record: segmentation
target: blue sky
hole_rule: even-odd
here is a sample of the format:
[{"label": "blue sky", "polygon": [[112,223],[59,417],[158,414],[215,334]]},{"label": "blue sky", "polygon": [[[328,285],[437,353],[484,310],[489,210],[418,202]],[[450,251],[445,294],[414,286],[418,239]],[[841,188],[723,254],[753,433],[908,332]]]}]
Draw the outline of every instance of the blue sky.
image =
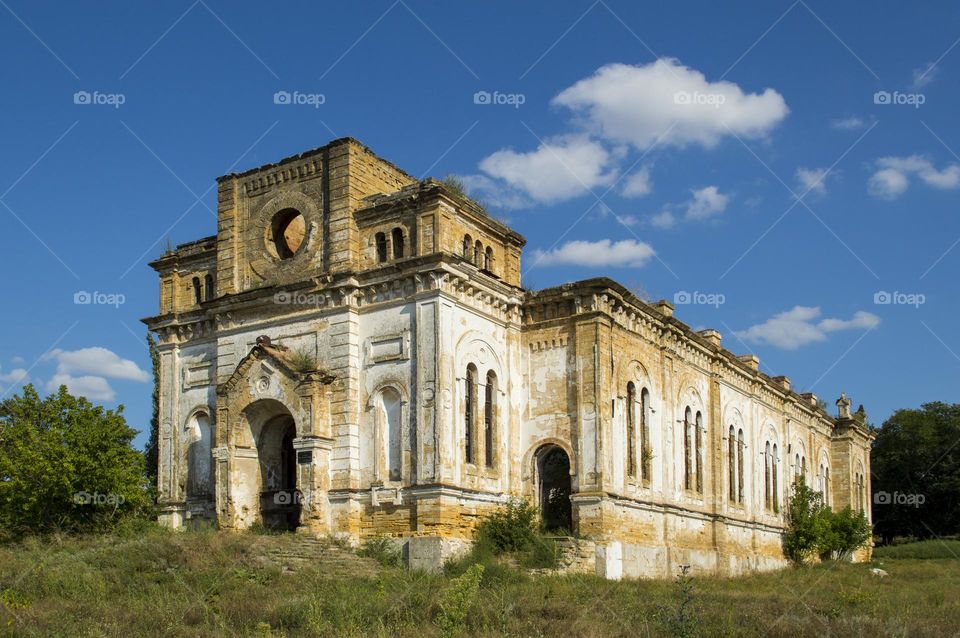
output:
[{"label": "blue sky", "polygon": [[157,312],[157,280],[146,262],[160,254],[167,238],[178,244],[215,233],[215,176],[265,163],[351,135],[415,175],[461,175],[476,197],[528,238],[523,282],[532,289],[605,274],[651,299],[677,300],[677,316],[696,328],[716,328],[733,352],[758,354],[764,372],[790,375],[795,387],[833,401],[843,389],[880,424],[893,410],[933,400],[957,401],[960,344],[956,274],[960,265],[960,133],[954,123],[960,88],[960,8],[952,3],[705,2],[396,2],[263,4],[218,2],[1,2],[0,9],[1,70],[0,245],[4,261],[0,395],[16,392],[25,379],[46,390],[62,381],[108,405],[123,403],[132,426],[146,430],[150,411],[149,360],[139,319]]}]

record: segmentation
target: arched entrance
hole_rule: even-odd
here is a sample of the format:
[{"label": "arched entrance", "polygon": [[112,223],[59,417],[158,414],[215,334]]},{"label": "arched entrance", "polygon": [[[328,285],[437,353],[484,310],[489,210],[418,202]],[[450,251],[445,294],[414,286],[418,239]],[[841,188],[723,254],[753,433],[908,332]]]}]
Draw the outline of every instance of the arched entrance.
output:
[{"label": "arched entrance", "polygon": [[559,446],[551,444],[540,448],[535,456],[537,475],[538,499],[544,528],[552,531],[565,530],[571,533],[573,526],[572,522],[570,460],[565,450]]},{"label": "arched entrance", "polygon": [[293,418],[288,414],[280,414],[265,422],[257,441],[257,448],[260,470],[260,516],[263,526],[269,529],[292,531],[299,526],[301,509],[301,495],[297,483],[297,460],[293,442],[296,435],[296,428]]}]

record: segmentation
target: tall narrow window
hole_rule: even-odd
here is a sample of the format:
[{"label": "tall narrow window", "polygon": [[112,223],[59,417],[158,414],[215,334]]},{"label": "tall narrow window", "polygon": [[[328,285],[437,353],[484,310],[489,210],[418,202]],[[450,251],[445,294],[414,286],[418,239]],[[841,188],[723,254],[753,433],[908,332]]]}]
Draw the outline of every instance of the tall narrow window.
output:
[{"label": "tall narrow window", "polygon": [[774,443],[772,451],[771,467],[772,483],[772,500],[774,512],[779,512],[779,500],[778,477],[779,468],[778,467],[779,462],[778,455],[777,445]]},{"label": "tall narrow window", "polygon": [[695,429],[695,434],[696,488],[697,492],[703,493],[703,464],[704,460],[702,446],[702,439],[703,433],[702,416],[699,410],[696,414]]},{"label": "tall narrow window", "polygon": [[801,456],[800,463],[800,470],[801,476],[806,482],[807,474],[806,461],[805,456]]},{"label": "tall narrow window", "polygon": [[771,464],[770,451],[770,444],[768,441],[765,446],[764,457],[764,505],[765,509],[771,509],[771,475],[770,468]]},{"label": "tall narrow window", "polygon": [[188,424],[190,441],[187,448],[187,496],[209,496],[212,492],[212,434],[209,417],[205,414],[200,413],[193,416]]},{"label": "tall narrow window", "polygon": [[728,466],[728,497],[731,502],[736,502],[736,435],[733,427],[731,424],[728,434],[727,458]]},{"label": "tall narrow window", "polygon": [[465,383],[465,459],[467,463],[474,463],[474,453],[473,442],[475,409],[476,399],[476,367],[471,363],[467,368]]},{"label": "tall narrow window", "polygon": [[192,281],[195,303],[199,305],[202,301],[202,296],[201,283],[199,277],[193,277]]},{"label": "tall narrow window", "polygon": [[462,256],[466,259],[472,261],[473,255],[473,242],[471,236],[468,234],[464,236],[462,252]]},{"label": "tall narrow window", "polygon": [[402,228],[394,228],[392,231],[393,257],[395,259],[399,259],[404,257],[404,236]]},{"label": "tall narrow window", "polygon": [[214,281],[212,275],[208,274],[204,277],[205,289],[205,296],[204,298],[208,301],[214,299],[215,295]]},{"label": "tall narrow window", "polygon": [[377,258],[378,263],[383,263],[387,261],[388,257],[388,248],[386,235],[382,232],[380,232],[375,235]]},{"label": "tall narrow window", "polygon": [[649,409],[650,405],[649,396],[649,392],[645,387],[641,392],[640,417],[641,421],[640,432],[641,478],[645,481],[650,479],[651,470],[650,465],[650,454]]},{"label": "tall narrow window", "polygon": [[691,431],[693,426],[691,409],[688,406],[685,411],[683,432],[684,438],[684,488],[688,490],[691,489],[691,481],[692,477],[691,466]]},{"label": "tall narrow window", "polygon": [[487,372],[485,391],[484,426],[484,445],[485,465],[490,468],[494,467],[494,452],[495,440],[494,431],[496,419],[496,409],[497,379],[495,374],[492,370]]},{"label": "tall narrow window", "polygon": [[399,392],[392,388],[385,388],[381,394],[381,420],[383,431],[383,443],[386,447],[387,472],[389,480],[396,481],[400,480],[402,475],[402,450],[401,409],[402,401]]},{"label": "tall narrow window", "polygon": [[473,263],[479,267],[483,267],[483,248],[482,244],[479,239],[475,241],[474,250]]},{"label": "tall narrow window", "polygon": [[743,503],[744,495],[744,438],[743,429],[738,430],[737,453],[737,500],[739,503]]},{"label": "tall narrow window", "polygon": [[485,251],[484,262],[484,269],[488,271],[492,271],[493,265],[493,251],[492,247],[487,247]]},{"label": "tall narrow window", "polygon": [[632,381],[627,384],[626,413],[626,472],[628,477],[635,477],[636,473],[636,451],[635,447],[636,433],[636,420],[635,416],[636,410],[636,390],[635,385]]},{"label": "tall narrow window", "polygon": [[829,467],[825,467],[824,472],[824,502],[826,505],[830,505],[831,498],[830,497],[830,478]]}]

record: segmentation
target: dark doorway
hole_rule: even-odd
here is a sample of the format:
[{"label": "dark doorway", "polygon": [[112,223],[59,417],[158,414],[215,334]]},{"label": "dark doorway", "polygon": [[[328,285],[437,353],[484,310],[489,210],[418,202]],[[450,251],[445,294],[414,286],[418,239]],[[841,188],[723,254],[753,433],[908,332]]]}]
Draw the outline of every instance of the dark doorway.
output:
[{"label": "dark doorway", "polygon": [[293,531],[299,526],[301,509],[301,494],[297,487],[297,458],[293,443],[296,433],[296,428],[292,418],[288,414],[273,419],[265,425],[258,448],[260,458],[262,489],[260,497],[262,524],[267,529]]},{"label": "dark doorway", "polygon": [[572,511],[570,497],[571,492],[570,461],[566,452],[558,446],[550,445],[542,448],[537,455],[537,473],[539,481],[539,501],[543,525],[547,530],[572,532]]}]

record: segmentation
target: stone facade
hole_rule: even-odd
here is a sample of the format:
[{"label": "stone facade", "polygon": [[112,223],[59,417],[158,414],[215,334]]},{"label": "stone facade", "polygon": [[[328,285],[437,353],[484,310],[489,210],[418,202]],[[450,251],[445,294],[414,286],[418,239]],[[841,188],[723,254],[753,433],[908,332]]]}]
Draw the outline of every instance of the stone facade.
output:
[{"label": "stone facade", "polygon": [[435,567],[468,545],[472,529],[481,516],[517,495],[537,503],[548,523],[590,539],[577,544],[576,563],[609,578],[671,575],[681,563],[724,575],[784,565],[780,540],[790,483],[799,472],[834,505],[864,508],[869,489],[870,435],[841,400],[839,418],[826,414],[814,395],[793,393],[788,378],[764,376],[752,355],[737,356],[724,349],[717,331],[695,332],[675,318],[669,302],[646,303],[612,280],[594,279],[534,292],[520,287],[522,238],[458,191],[432,179],[416,180],[353,139],[342,139],[283,161],[219,179],[217,236],[180,246],[152,263],[160,277],[160,314],[144,321],[160,340],[160,520],[175,527],[207,520],[229,530],[261,525],[359,541],[374,535],[397,538],[413,567]]}]

